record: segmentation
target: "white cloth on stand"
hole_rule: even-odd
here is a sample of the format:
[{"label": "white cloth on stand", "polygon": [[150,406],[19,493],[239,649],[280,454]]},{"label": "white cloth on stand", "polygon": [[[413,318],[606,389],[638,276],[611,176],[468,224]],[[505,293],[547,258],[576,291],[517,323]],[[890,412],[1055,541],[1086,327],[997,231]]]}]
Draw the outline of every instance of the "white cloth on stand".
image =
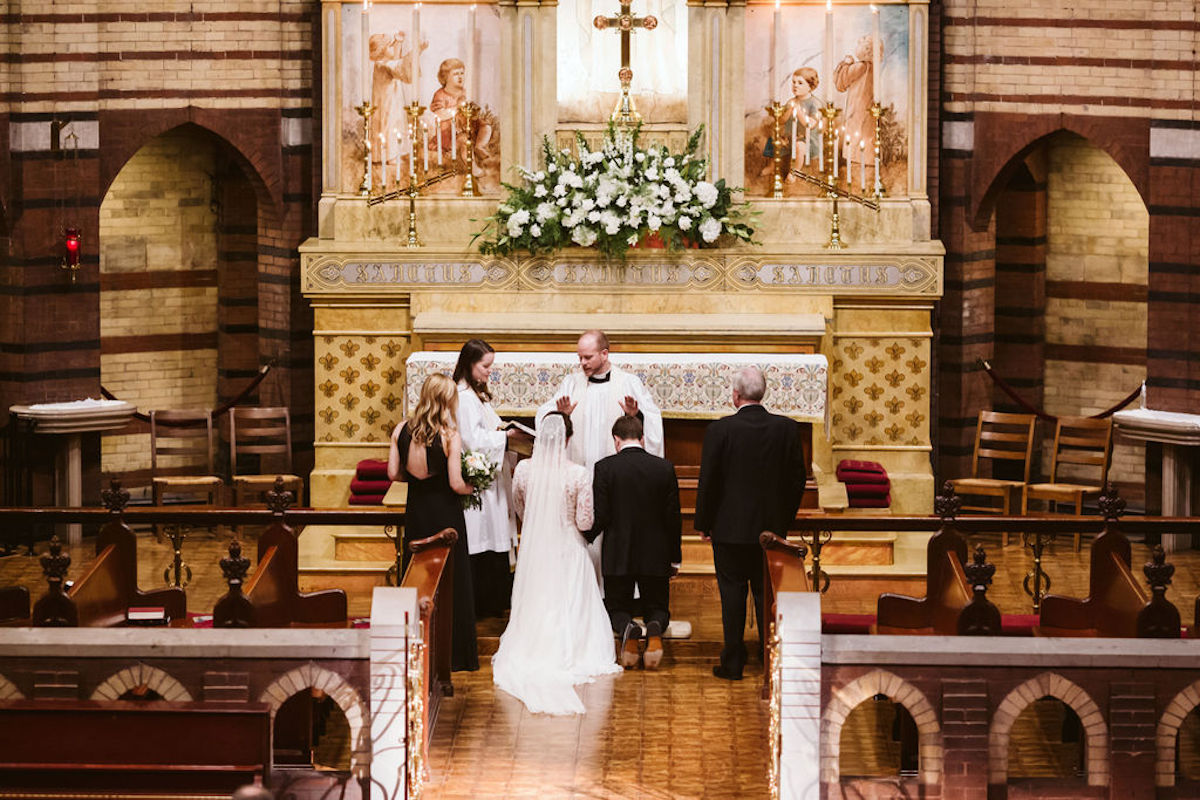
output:
[{"label": "white cloth on stand", "polygon": [[484,552],[509,552],[516,544],[516,523],[508,502],[511,491],[511,462],[506,457],[507,437],[504,431],[498,430],[501,421],[489,402],[485,403],[464,381],[458,384],[458,410],[457,423],[465,452],[473,451],[481,453],[498,466],[498,473],[491,487],[480,493],[481,508],[464,510],[469,552],[473,555]]}]

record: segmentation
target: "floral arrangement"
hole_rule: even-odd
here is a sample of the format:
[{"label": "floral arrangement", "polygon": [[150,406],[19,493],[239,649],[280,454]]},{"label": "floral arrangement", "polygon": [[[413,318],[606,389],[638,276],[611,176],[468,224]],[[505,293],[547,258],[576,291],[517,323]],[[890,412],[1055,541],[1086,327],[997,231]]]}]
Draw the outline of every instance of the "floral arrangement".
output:
[{"label": "floral arrangement", "polygon": [[497,465],[483,453],[476,451],[464,451],[461,458],[462,475],[465,482],[473,488],[472,494],[460,496],[464,509],[481,509],[481,493],[492,486],[497,472]]},{"label": "floral arrangement", "polygon": [[567,150],[555,151],[548,138],[543,140],[544,169],[535,171],[517,167],[525,185],[503,184],[509,195],[474,238],[484,237],[478,248],[482,254],[505,255],[522,249],[534,254],[554,251],[567,246],[594,247],[607,257],[623,259],[628,249],[655,234],[666,248],[717,247],[723,237],[752,242],[754,233],[748,203],[735,203],[732,190],[722,179],[712,183],[706,179],[707,162],[698,152],[703,125],[689,139],[684,153],[671,153],[664,147],[644,149],[638,145],[640,126],[631,130],[617,129],[610,123],[601,150],[590,150],[582,134],[576,133],[578,156]]}]

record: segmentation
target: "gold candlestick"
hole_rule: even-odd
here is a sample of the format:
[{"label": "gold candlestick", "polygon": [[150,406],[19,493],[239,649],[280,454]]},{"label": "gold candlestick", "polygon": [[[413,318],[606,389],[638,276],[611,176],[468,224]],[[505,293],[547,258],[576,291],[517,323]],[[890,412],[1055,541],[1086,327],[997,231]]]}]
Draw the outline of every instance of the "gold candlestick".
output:
[{"label": "gold candlestick", "polygon": [[364,174],[359,189],[359,194],[365,197],[369,195],[371,186],[371,160],[372,150],[370,138],[370,119],[375,107],[368,101],[365,101],[355,109],[363,119],[364,165]]},{"label": "gold candlestick", "polygon": [[835,122],[841,111],[830,101],[821,110],[826,122],[826,132],[823,143],[825,150],[825,171],[823,177],[827,197],[832,198],[832,211],[830,237],[826,247],[830,249],[842,249],[844,245],[840,237],[840,231],[838,201],[838,194],[835,184],[834,174],[836,167],[834,159],[836,150],[834,137],[841,135],[836,130]]},{"label": "gold candlestick", "polygon": [[423,247],[424,245],[417,232],[416,198],[420,195],[421,182],[420,175],[418,169],[418,141],[421,148],[427,145],[420,131],[420,118],[426,109],[415,100],[404,108],[408,116],[411,139],[409,166],[409,182],[407,190],[409,201],[409,214],[406,247]]},{"label": "gold candlestick", "polygon": [[873,149],[874,163],[874,196],[878,201],[884,195],[880,172],[882,160],[881,156],[880,137],[882,110],[881,105],[876,101],[871,107],[870,112],[874,120],[874,145]]},{"label": "gold candlestick", "polygon": [[773,136],[772,140],[773,160],[773,198],[778,199],[783,198],[783,180],[781,146],[781,120],[783,115],[788,109],[790,105],[773,100],[765,109],[773,118]]},{"label": "gold candlestick", "polygon": [[466,164],[464,181],[461,195],[473,197],[479,195],[474,180],[473,172],[474,166],[474,148],[475,140],[473,128],[473,119],[480,115],[480,107],[473,102],[468,101],[460,104],[457,113],[461,113],[465,121],[465,141],[466,149],[465,164]]}]

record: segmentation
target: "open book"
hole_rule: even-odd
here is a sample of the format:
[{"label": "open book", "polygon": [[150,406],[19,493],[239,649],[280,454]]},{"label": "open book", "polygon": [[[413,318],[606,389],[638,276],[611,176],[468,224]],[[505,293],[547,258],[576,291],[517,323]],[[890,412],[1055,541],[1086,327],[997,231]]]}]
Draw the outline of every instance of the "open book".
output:
[{"label": "open book", "polygon": [[[508,449],[516,453],[520,456],[528,456],[532,455],[532,442],[521,439],[510,439],[508,443]],[[536,438],[536,431],[528,426],[516,420],[507,420],[502,422],[500,429],[506,431],[512,429],[519,430],[527,434],[531,437]]]},{"label": "open book", "polygon": [[535,430],[516,420],[505,420],[500,426],[500,430],[505,430],[516,429],[524,432],[532,437],[536,438],[537,435]]}]

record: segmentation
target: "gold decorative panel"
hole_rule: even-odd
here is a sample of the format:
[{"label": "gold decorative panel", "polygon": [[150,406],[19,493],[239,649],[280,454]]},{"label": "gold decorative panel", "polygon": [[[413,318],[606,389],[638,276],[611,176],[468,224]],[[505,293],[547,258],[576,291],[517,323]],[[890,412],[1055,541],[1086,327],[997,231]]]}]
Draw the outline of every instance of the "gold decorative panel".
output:
[{"label": "gold decorative panel", "polygon": [[319,333],[315,337],[315,437],[317,442],[361,443],[386,442],[395,424],[403,418],[404,364],[412,346],[407,337],[394,335],[323,335]]},{"label": "gold decorative panel", "polygon": [[850,338],[837,339],[830,367],[831,443],[836,445],[877,446],[930,446],[929,394],[930,378],[930,339],[903,337]]}]

